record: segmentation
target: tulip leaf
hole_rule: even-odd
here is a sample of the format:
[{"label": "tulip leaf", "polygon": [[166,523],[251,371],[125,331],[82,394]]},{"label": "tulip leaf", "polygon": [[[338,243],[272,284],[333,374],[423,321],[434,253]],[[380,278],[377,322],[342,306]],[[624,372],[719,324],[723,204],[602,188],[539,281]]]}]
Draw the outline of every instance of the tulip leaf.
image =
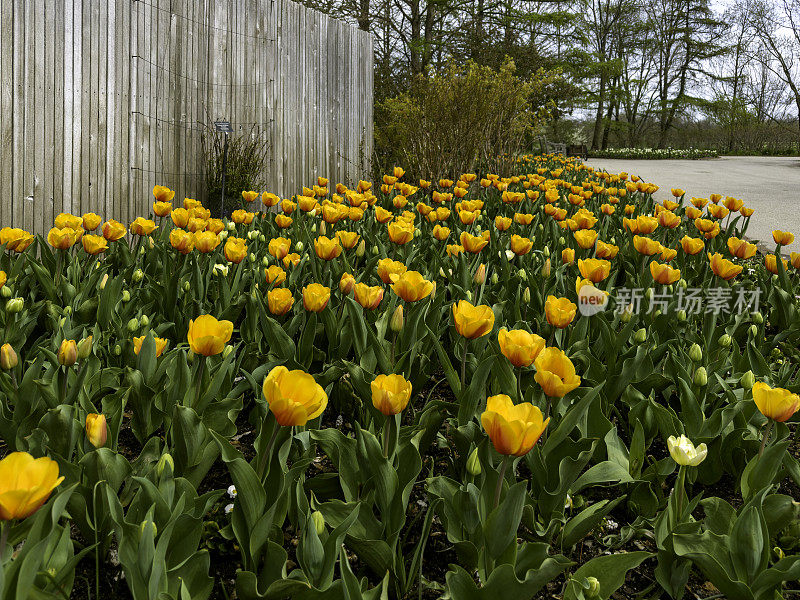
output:
[{"label": "tulip leaf", "polygon": [[[576,404],[574,404],[559,422],[555,430],[550,433],[543,448],[543,453],[547,454],[552,451],[564,440],[565,440],[574,429],[585,416],[589,409],[590,405],[598,399],[603,388],[603,383],[590,389]],[[552,427],[552,420],[549,426]]]},{"label": "tulip leaf", "polygon": [[504,499],[488,516],[483,526],[483,532],[486,543],[486,550],[492,558],[496,559],[502,555],[512,543],[516,543],[517,531],[521,520],[527,487],[527,482],[523,481],[510,486]]},{"label": "tulip leaf", "polygon": [[606,515],[625,499],[624,496],[611,500],[602,500],[590,506],[571,519],[565,524],[560,536],[561,546],[562,549],[569,549],[590,533]]},{"label": "tulip leaf", "polygon": [[595,557],[582,565],[571,576],[564,594],[564,600],[576,600],[584,596],[579,593],[581,581],[588,577],[595,577],[599,583],[599,591],[596,597],[605,600],[611,597],[624,583],[628,571],[637,567],[645,560],[653,555],[649,552],[637,551]]}]

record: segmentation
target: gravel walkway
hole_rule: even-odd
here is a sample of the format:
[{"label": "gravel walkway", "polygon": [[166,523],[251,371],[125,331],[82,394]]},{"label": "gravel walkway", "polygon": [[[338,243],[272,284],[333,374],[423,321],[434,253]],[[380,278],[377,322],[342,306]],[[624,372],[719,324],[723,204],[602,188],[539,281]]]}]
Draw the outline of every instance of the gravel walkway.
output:
[{"label": "gravel walkway", "polygon": [[670,188],[681,188],[687,192],[687,199],[693,196],[707,198],[712,192],[743,199],[745,206],[755,209],[747,233],[748,239],[761,241],[770,251],[775,251],[771,233],[775,228],[795,233],[795,243],[782,249],[787,253],[800,251],[800,157],[723,157],[718,159],[700,160],[649,160],[591,159],[587,162],[595,168],[615,172],[628,171],[660,186],[656,199],[671,198]]}]

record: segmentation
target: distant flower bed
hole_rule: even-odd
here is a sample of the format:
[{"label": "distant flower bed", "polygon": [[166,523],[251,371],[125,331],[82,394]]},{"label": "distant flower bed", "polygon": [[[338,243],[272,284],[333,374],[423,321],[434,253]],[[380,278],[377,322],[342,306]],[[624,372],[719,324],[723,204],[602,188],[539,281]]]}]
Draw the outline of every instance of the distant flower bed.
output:
[{"label": "distant flower bed", "polygon": [[689,159],[716,158],[719,152],[713,150],[699,149],[695,148],[683,149],[665,148],[667,149],[645,148],[614,148],[603,150],[593,150],[589,152],[589,158],[608,158],[631,159]]}]

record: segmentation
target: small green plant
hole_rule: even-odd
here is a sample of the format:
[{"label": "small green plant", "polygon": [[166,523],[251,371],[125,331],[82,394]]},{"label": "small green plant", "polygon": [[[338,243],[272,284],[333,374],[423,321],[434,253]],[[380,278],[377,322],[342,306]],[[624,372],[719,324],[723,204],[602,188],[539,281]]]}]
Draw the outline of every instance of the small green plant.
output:
[{"label": "small green plant", "polygon": [[[224,213],[229,215],[233,210],[243,207],[242,190],[259,190],[265,186],[265,173],[268,160],[269,142],[265,132],[254,124],[248,132],[242,131],[229,135],[225,179]],[[225,136],[221,134],[202,135],[202,144],[203,158],[206,169],[206,195],[205,204],[213,211],[218,210],[222,191],[223,161],[224,156]]]}]

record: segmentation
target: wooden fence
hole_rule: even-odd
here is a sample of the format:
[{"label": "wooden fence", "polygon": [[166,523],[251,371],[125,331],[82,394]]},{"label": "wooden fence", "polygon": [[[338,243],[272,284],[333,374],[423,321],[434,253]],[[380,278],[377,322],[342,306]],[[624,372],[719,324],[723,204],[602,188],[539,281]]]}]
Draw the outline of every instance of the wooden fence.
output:
[{"label": "wooden fence", "polygon": [[270,145],[265,190],[289,197],[320,175],[350,184],[366,173],[372,148],[372,41],[369,34],[288,0],[0,0],[0,223],[46,233],[58,212],[94,212],[126,223],[150,211],[152,185],[159,183],[176,189],[176,197],[204,198],[203,136],[213,135],[214,120],[230,120],[236,134],[265,135]]}]

